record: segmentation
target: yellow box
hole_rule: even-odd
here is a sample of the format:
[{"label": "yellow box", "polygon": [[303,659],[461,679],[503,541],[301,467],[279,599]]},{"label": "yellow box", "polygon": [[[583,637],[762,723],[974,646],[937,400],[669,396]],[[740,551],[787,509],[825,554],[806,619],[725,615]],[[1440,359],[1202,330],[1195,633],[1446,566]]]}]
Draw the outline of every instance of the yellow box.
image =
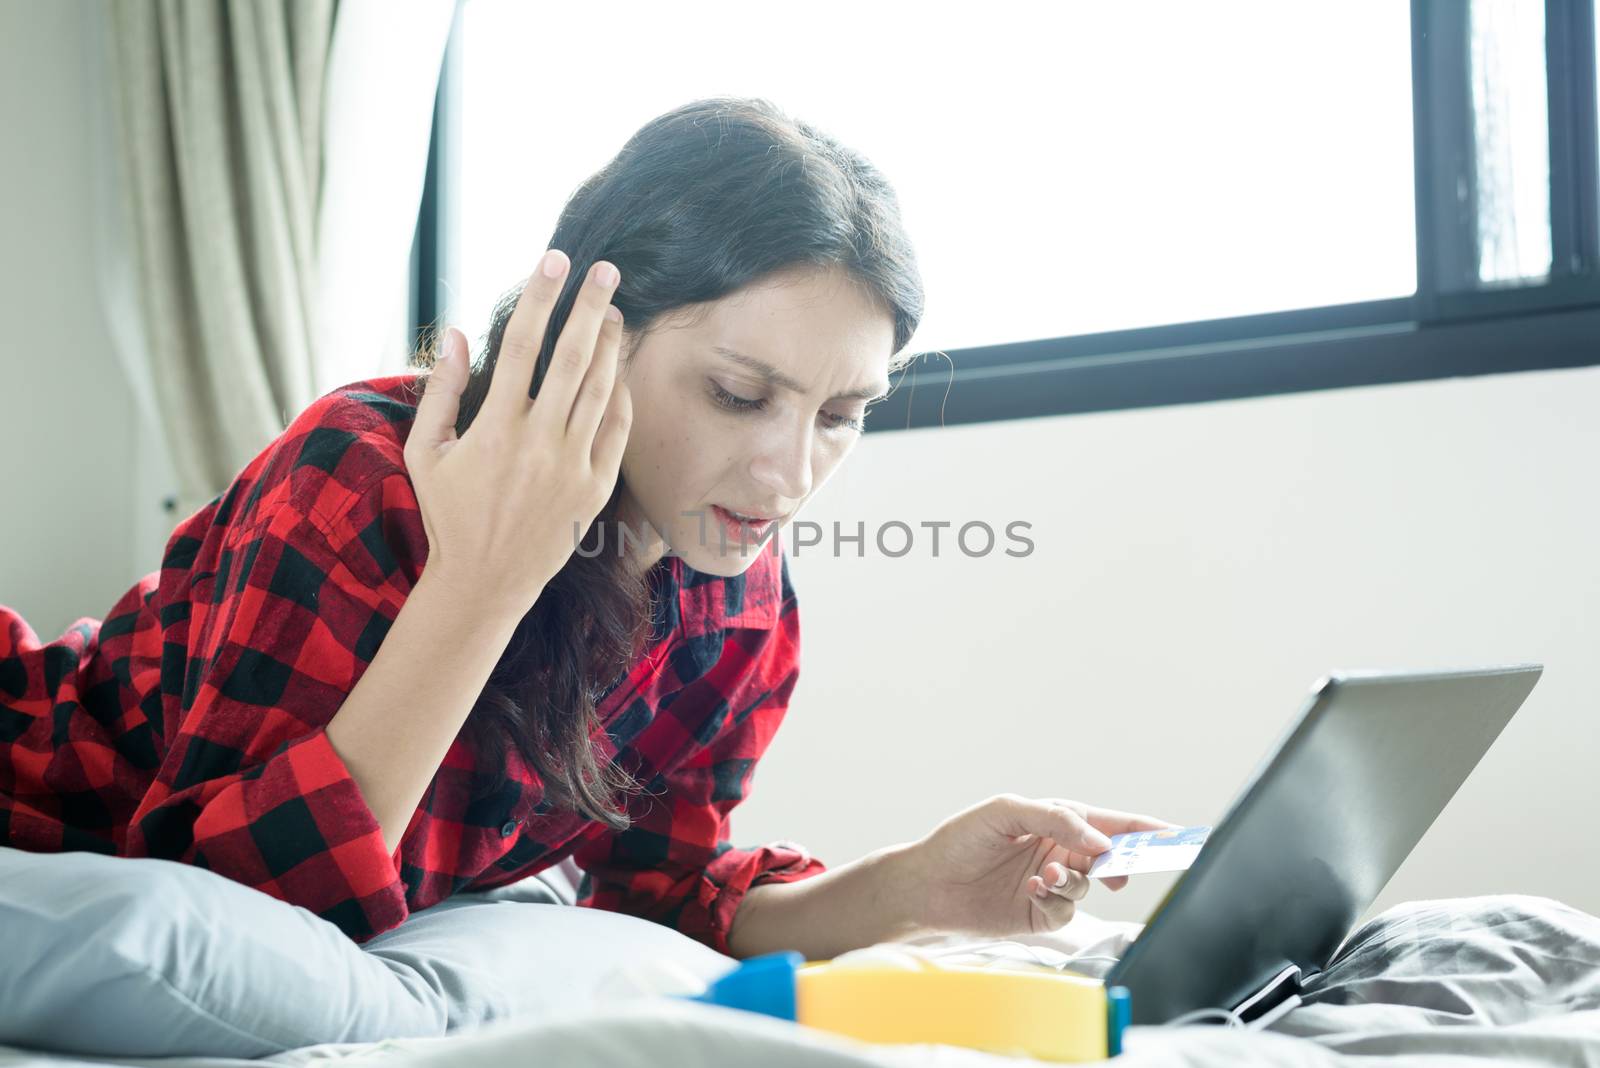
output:
[{"label": "yellow box", "polygon": [[1101,980],[1053,969],[1021,970],[917,962],[916,968],[871,964],[834,965],[830,960],[806,963],[796,971],[796,1018],[800,1023],[874,1043],[941,1043],[1056,1062],[1097,1061],[1120,1052],[1123,1013],[1119,1013]]}]

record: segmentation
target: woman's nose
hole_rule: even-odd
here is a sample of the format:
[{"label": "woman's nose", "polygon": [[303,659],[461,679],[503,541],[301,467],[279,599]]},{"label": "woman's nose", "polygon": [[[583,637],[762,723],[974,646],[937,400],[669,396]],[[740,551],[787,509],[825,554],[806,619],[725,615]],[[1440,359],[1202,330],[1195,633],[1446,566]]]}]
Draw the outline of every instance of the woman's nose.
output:
[{"label": "woman's nose", "polygon": [[772,492],[793,501],[801,500],[810,493],[812,478],[812,431],[807,427],[796,433],[775,434],[766,438],[751,464],[751,476]]}]

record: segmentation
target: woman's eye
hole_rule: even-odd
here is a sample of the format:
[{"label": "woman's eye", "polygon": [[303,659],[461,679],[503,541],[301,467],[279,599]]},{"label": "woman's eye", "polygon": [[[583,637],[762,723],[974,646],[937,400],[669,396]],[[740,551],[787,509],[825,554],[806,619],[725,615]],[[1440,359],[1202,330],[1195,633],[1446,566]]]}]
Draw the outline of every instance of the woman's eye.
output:
[{"label": "woman's eye", "polygon": [[731,410],[738,411],[748,411],[757,410],[764,406],[765,400],[760,398],[754,399],[745,398],[734,394],[725,389],[712,379],[711,386],[713,397],[718,403]]},{"label": "woman's eye", "polygon": [[823,412],[822,415],[832,429],[851,430],[859,432],[864,429],[865,413],[860,416],[846,416],[833,413]]},{"label": "woman's eye", "polygon": [[[749,412],[764,409],[767,403],[764,398],[746,398],[730,392],[714,380],[708,380],[712,396],[716,403],[725,408],[737,412]],[[847,416],[823,411],[820,415],[829,429],[846,430],[861,432],[864,428],[865,412],[860,416]]]}]

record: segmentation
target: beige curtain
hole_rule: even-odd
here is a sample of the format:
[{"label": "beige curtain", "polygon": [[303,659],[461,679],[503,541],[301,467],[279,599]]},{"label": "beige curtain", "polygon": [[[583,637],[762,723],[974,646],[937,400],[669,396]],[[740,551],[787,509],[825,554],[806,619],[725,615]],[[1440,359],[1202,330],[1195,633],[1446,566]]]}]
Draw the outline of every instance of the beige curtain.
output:
[{"label": "beige curtain", "polygon": [[178,515],[187,515],[214,495],[315,396],[315,230],[321,175],[325,81],[337,0],[114,0],[109,6],[114,128],[150,385],[179,483]]}]

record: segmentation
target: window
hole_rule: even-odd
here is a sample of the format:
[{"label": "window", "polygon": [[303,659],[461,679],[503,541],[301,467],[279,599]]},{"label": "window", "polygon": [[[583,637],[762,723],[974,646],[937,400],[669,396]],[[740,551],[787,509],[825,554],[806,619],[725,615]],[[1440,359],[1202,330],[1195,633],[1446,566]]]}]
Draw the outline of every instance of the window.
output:
[{"label": "window", "polygon": [[1516,0],[1473,0],[1469,13],[1473,160],[1477,198],[1477,281],[1481,283],[1520,282],[1547,278],[1551,265],[1549,136],[1546,83],[1544,11],[1540,5]]},{"label": "window", "polygon": [[[1258,0],[1130,5],[1011,3],[972,13],[827,0],[796,11],[733,3],[612,5],[598,34],[592,13],[504,0],[463,0],[441,96],[432,189],[419,226],[446,230],[444,263],[423,280],[420,304],[480,337],[496,298],[528,275],[568,194],[649,118],[698,96],[763,95],[865,153],[895,184],[927,283],[928,312],[909,348],[953,357],[915,361],[891,400],[905,411],[869,425],[920,426],[1600,360],[1576,343],[1600,327],[1595,262],[1595,26],[1592,0],[1361,0],[1330,6]],[[1545,348],[1505,351],[1518,326],[1505,317],[1543,314]],[[553,43],[597,39],[593,49]]]}]

